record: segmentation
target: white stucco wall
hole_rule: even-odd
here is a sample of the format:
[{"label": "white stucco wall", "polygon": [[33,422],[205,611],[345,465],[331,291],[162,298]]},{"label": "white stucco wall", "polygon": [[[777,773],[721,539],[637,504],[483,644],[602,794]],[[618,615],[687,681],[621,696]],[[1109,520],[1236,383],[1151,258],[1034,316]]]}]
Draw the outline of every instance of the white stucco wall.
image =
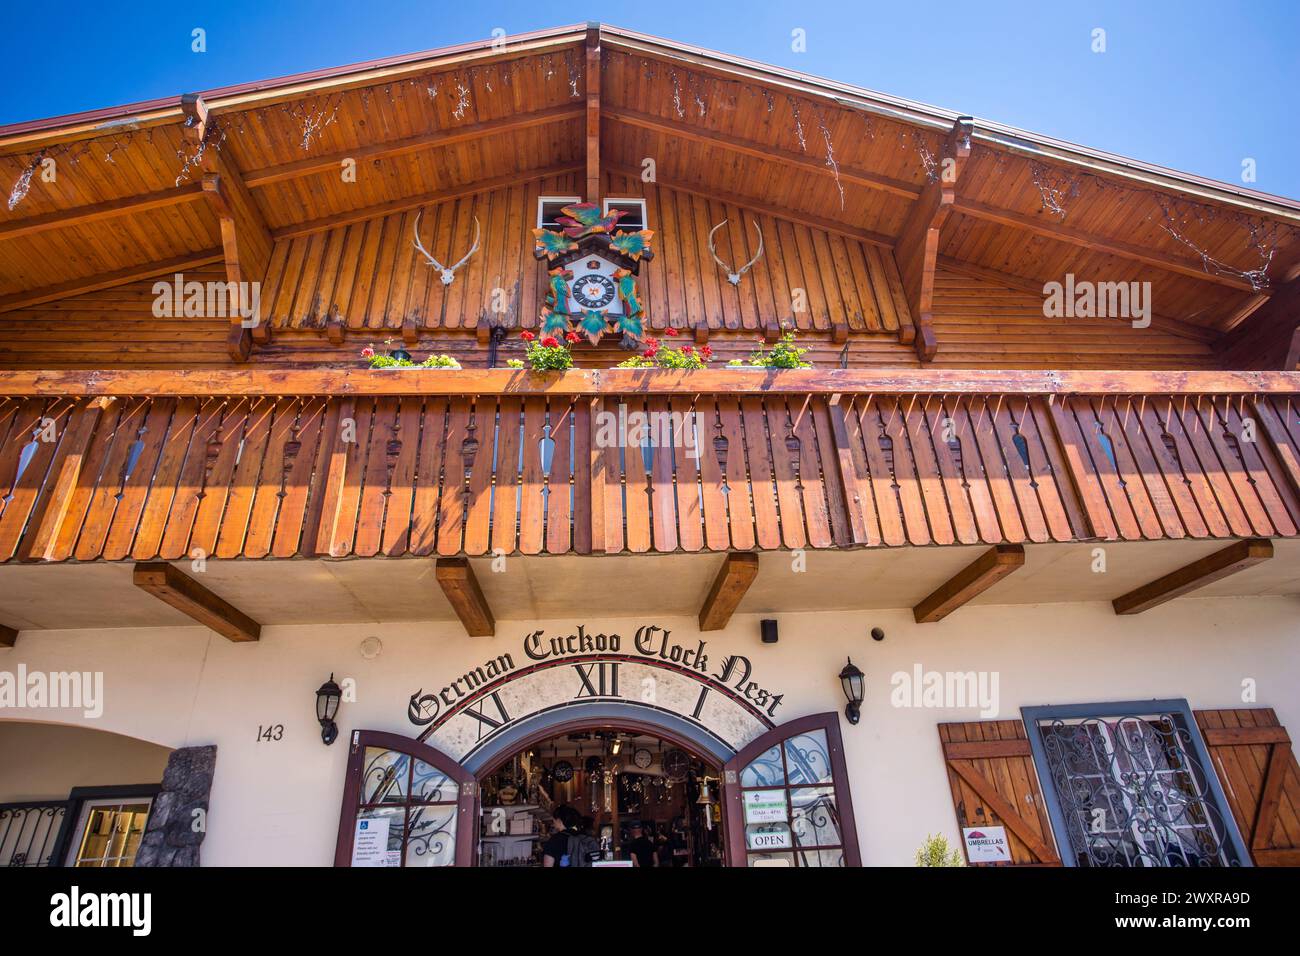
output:
[{"label": "white stucco wall", "polygon": [[[779,614],[780,643],[761,645],[757,616],[736,616],[724,631],[699,635],[694,619],[615,618],[499,621],[495,639],[470,639],[453,622],[265,627],[257,644],[234,644],[199,627],[29,632],[0,656],[0,670],[104,671],[104,715],[92,721],[75,712],[0,710],[0,717],[83,724],[172,747],[215,743],[219,748],[204,857],[205,865],[327,865],[332,862],[349,734],[354,727],[416,735],[405,713],[412,692],[441,686],[494,654],[518,654],[523,636],[536,629],[568,634],[576,625],[630,635],[642,624],[661,624],[679,641],[706,639],[710,654],[744,653],[754,664],[754,679],[785,696],[777,720],[844,708],[837,675],[848,654],[869,675],[861,724],[842,726],[863,859],[866,864],[907,865],[928,832],[959,836],[935,726],[942,721],[982,719],[976,710],[891,707],[891,674],[913,670],[998,672],[999,718],[1018,718],[1020,706],[1185,696],[1195,709],[1269,706],[1295,734],[1300,728],[1300,600],[1257,598],[1183,599],[1134,617],[1116,617],[1107,604],[965,607],[940,624],[917,626],[908,610]],[[356,681],[358,700],[341,707],[339,743],[324,748],[314,716],[314,691],[330,673]],[[374,661],[363,660],[358,645],[372,634],[383,639],[383,653]],[[258,726],[283,723],[280,742],[258,741]],[[1243,702],[1243,680],[1255,680],[1257,700]],[[886,631],[883,643],[870,640],[873,625]]]}]

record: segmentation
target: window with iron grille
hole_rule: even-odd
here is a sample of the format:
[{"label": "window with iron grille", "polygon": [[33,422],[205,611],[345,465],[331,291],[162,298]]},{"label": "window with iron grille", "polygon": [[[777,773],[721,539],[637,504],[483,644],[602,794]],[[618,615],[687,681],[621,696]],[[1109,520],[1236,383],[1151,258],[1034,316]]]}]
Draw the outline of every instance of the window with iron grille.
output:
[{"label": "window with iron grille", "polygon": [[1022,710],[1043,792],[1063,863],[1077,866],[1157,867],[1250,865],[1250,859],[1239,834],[1202,739],[1185,699],[1026,708]]}]

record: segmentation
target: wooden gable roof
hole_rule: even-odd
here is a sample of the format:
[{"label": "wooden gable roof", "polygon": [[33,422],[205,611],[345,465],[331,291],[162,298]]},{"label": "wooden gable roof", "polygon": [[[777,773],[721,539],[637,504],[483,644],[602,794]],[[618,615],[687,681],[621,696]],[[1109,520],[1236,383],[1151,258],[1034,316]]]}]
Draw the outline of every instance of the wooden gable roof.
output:
[{"label": "wooden gable roof", "polygon": [[[657,263],[667,285],[658,322],[694,324],[692,307],[714,327],[750,329],[745,301],[713,272],[693,285],[688,257],[697,257],[702,218],[769,222],[764,236],[791,249],[747,295],[774,297],[780,289],[815,288],[824,319],[808,315],[810,330],[842,323],[850,335],[929,329],[944,282],[966,281],[990,292],[1041,296],[1043,283],[1071,273],[1082,279],[1152,281],[1160,351],[1171,336],[1202,356],[1214,343],[1242,366],[1280,363],[1294,325],[1293,289],[1300,266],[1300,204],[1092,151],[931,107],[609,27],[590,25],[558,29],[167,100],[0,128],[0,183],[8,187],[9,204],[0,207],[0,311],[41,322],[32,309],[152,276],[231,262],[222,219],[238,223],[244,272],[273,290],[273,321],[290,328],[308,323],[334,255],[374,253],[374,271],[349,280],[371,286],[404,278],[403,308],[415,293],[413,273],[376,243],[422,209],[447,211],[449,242],[479,209],[501,209],[498,267],[478,283],[500,282],[514,294],[510,324],[528,324],[532,270],[502,268],[521,242],[504,238],[541,187],[653,195],[678,227],[679,266]],[[371,296],[343,320],[361,329],[400,328],[408,316]],[[454,308],[436,327],[474,327],[474,311]],[[860,248],[869,290],[837,251]],[[738,257],[750,241],[736,228],[730,240]],[[59,172],[52,182],[41,177],[48,159]],[[943,177],[952,162],[961,170],[955,183]],[[355,182],[339,173],[355,162]],[[871,257],[881,256],[879,285]],[[473,266],[492,271],[486,255]]]}]

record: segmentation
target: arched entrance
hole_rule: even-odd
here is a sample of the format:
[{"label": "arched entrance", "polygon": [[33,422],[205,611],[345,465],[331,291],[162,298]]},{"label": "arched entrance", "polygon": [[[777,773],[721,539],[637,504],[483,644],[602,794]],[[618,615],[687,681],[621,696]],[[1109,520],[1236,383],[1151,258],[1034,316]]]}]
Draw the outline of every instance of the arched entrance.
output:
[{"label": "arched entrance", "polygon": [[836,712],[802,717],[759,734],[737,751],[720,742],[716,733],[683,717],[624,701],[604,700],[540,710],[517,722],[503,722],[458,761],[426,743],[390,733],[359,730],[352,732],[336,853],[336,866],[474,866],[483,829],[480,778],[523,749],[561,734],[615,730],[652,734],[721,765],[721,803],[725,866],[858,866],[860,858]]}]

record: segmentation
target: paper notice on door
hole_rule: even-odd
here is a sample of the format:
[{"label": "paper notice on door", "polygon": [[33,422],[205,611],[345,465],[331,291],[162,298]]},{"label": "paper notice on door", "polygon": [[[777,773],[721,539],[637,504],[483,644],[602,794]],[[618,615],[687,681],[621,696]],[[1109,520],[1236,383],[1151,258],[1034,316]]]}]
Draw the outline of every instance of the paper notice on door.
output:
[{"label": "paper notice on door", "polygon": [[389,826],[390,822],[387,817],[377,817],[356,820],[351,865],[355,867],[387,867],[400,865],[399,853],[388,849]]}]

